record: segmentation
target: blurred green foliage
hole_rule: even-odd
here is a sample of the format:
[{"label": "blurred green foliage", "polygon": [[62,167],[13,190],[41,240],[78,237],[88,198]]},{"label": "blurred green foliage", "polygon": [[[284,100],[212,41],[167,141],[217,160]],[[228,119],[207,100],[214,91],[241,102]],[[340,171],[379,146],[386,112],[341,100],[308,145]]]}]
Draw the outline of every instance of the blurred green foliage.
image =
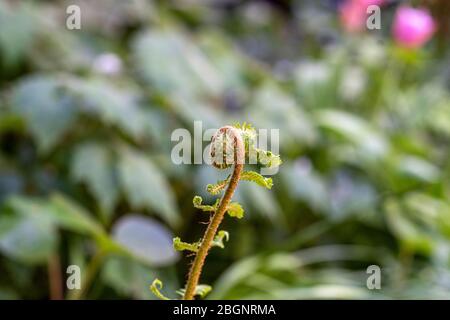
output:
[{"label": "blurred green foliage", "polygon": [[[381,298],[450,298],[450,85],[449,52],[431,43],[421,51],[405,52],[392,45],[389,29],[393,8],[383,9],[382,30],[358,35],[344,34],[337,21],[335,1],[204,1],[86,1],[12,1],[0,0],[0,298],[39,298],[56,297],[49,287],[60,280],[65,284],[67,265],[80,265],[86,290],[76,293],[66,290],[65,297],[154,299],[148,287],[156,276],[163,280],[168,293],[182,287],[189,259],[180,257],[171,246],[174,233],[189,241],[197,241],[205,218],[190,206],[195,193],[211,201],[203,187],[227,176],[206,165],[174,165],[170,159],[172,131],[177,128],[193,129],[193,120],[203,120],[203,128],[216,128],[236,121],[253,123],[256,128],[280,128],[281,152],[284,163],[275,179],[272,193],[242,181],[236,198],[246,210],[245,219],[224,222],[231,236],[226,249],[210,253],[202,280],[214,286],[210,298],[222,299]],[[65,29],[66,6],[78,3],[82,14],[82,30]],[[373,263],[382,268],[382,290],[366,289],[366,268]]]}]

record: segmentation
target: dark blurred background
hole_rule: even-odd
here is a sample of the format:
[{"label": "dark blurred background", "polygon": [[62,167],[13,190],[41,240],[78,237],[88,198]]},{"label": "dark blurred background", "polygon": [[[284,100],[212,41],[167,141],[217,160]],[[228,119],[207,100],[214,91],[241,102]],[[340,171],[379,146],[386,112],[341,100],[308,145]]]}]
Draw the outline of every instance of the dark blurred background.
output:
[{"label": "dark blurred background", "polygon": [[[450,101],[449,2],[444,0],[410,1],[369,0],[267,1],[210,0],[158,1],[128,0],[14,1],[0,0],[0,299],[84,298],[89,299],[155,299],[148,288],[155,277],[164,281],[163,293],[176,299],[175,291],[183,286],[190,259],[172,250],[172,237],[178,236],[187,241],[197,241],[204,230],[206,217],[192,207],[192,197],[197,194],[210,201],[204,187],[227,175],[207,165],[174,165],[171,160],[171,132],[177,128],[193,129],[193,120],[202,120],[204,130],[235,122],[250,122],[257,128],[280,128],[280,151],[283,163],[270,191],[242,182],[235,197],[247,211],[244,220],[226,219],[223,226],[231,235],[225,249],[213,249],[208,257],[201,282],[214,286],[209,298],[221,299],[410,298],[450,298]],[[68,265],[80,266],[83,290],[67,290]],[[381,267],[381,290],[369,290],[366,286],[368,265]],[[381,8],[380,29],[368,30],[366,8],[373,3]],[[80,7],[82,28],[72,30],[65,25],[73,12],[65,12],[70,4]]]}]

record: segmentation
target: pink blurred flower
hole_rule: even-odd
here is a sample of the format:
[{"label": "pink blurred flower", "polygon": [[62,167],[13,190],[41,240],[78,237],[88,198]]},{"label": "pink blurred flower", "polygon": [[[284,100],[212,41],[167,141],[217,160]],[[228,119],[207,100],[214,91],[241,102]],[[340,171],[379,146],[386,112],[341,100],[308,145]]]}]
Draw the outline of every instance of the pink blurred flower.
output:
[{"label": "pink blurred flower", "polygon": [[380,6],[386,2],[386,0],[355,0],[355,2],[357,2],[361,5],[365,7],[366,10],[368,6],[372,5],[376,5]]},{"label": "pink blurred flower", "polygon": [[361,31],[365,28],[367,17],[367,8],[371,5],[376,5],[381,6],[386,0],[346,0],[342,5],[339,10],[341,23],[342,23],[346,31],[351,32],[357,32]]},{"label": "pink blurred flower", "polygon": [[433,35],[436,30],[436,24],[433,19],[428,10],[424,9],[419,9],[403,6],[396,11],[393,28],[393,34],[397,43],[406,48],[418,48],[425,44]]}]

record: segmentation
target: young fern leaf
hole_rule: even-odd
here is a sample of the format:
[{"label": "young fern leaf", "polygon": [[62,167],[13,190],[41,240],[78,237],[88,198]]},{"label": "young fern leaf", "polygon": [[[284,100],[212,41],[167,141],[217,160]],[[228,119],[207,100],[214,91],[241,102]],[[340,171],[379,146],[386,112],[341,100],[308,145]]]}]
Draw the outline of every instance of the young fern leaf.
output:
[{"label": "young fern leaf", "polygon": [[210,248],[215,245],[224,249],[224,240],[228,242],[229,234],[224,230],[217,232],[225,214],[238,218],[242,218],[244,214],[243,208],[237,203],[231,201],[240,180],[252,181],[263,187],[270,189],[273,184],[272,179],[266,178],[255,172],[243,172],[245,159],[254,160],[266,167],[275,167],[281,164],[281,160],[279,156],[267,151],[256,148],[256,130],[251,126],[245,123],[240,125],[220,127],[212,138],[210,147],[211,163],[215,168],[222,169],[233,167],[232,174],[222,181],[207,186],[207,191],[214,196],[224,191],[220,199],[212,206],[202,205],[201,197],[195,197],[193,201],[195,207],[204,211],[213,212],[211,218],[202,238],[199,242],[192,244],[183,243],[179,238],[174,238],[174,247],[179,250],[190,250],[196,253],[189,272],[185,289],[179,290],[185,300],[191,300],[198,295],[203,296],[212,289],[208,286],[198,285],[204,264]]},{"label": "young fern leaf", "polygon": [[240,204],[236,202],[233,202],[229,204],[227,208],[227,212],[230,217],[235,217],[239,219],[243,218],[244,214],[244,210]]},{"label": "young fern leaf", "polygon": [[255,148],[256,141],[257,135],[256,130],[249,124],[245,122],[242,125],[238,123],[234,124],[233,126],[240,131],[244,144],[246,154],[248,154],[250,150],[254,150]]},{"label": "young fern leaf", "polygon": [[150,289],[155,296],[162,300],[171,300],[162,294],[160,291],[163,287],[163,285],[162,281],[156,278],[152,283],[150,287]]},{"label": "young fern leaf", "polygon": [[255,150],[257,154],[258,163],[268,168],[274,168],[279,166],[283,163],[279,155],[274,154],[270,151],[263,150],[255,148]]},{"label": "young fern leaf", "polygon": [[249,130],[255,131],[255,128],[250,124],[246,122],[244,122],[241,124],[238,122],[236,122],[232,125],[237,129],[239,129],[243,131],[247,130],[251,131]]},{"label": "young fern leaf", "polygon": [[271,189],[273,185],[273,182],[271,178],[266,178],[260,174],[256,172],[252,171],[244,171],[241,176],[241,180],[251,181],[254,182],[259,185],[268,189]]},{"label": "young fern leaf", "polygon": [[234,127],[239,130],[243,140],[245,148],[246,157],[248,157],[251,159],[257,160],[257,163],[269,168],[277,167],[282,164],[280,156],[272,153],[271,151],[267,151],[256,147],[257,137],[257,133],[255,129],[251,125],[244,122],[241,126],[238,122]]},{"label": "young fern leaf", "polygon": [[217,234],[214,238],[214,239],[211,245],[212,246],[220,247],[220,248],[224,249],[224,244],[223,240],[227,241],[228,243],[229,237],[229,233],[226,231],[220,230]]},{"label": "young fern leaf", "polygon": [[190,243],[182,242],[180,238],[178,237],[177,237],[173,239],[173,248],[178,251],[185,251],[185,250],[194,252],[198,252],[198,249],[200,245],[200,242]]},{"label": "young fern leaf", "polygon": [[203,211],[208,212],[213,212],[216,210],[217,206],[217,202],[213,205],[202,205],[202,203],[203,199],[199,196],[195,196],[193,199],[193,203],[194,207]]},{"label": "young fern leaf", "polygon": [[[208,285],[202,284],[196,286],[194,294],[195,296],[199,296],[200,298],[204,298],[212,289],[212,287]],[[183,297],[185,293],[185,289],[180,289],[175,292]]]},{"label": "young fern leaf", "polygon": [[229,182],[230,178],[230,176],[225,179],[217,182],[216,184],[208,184],[206,189],[208,193],[213,194],[211,195],[216,195],[223,191],[225,189]]}]

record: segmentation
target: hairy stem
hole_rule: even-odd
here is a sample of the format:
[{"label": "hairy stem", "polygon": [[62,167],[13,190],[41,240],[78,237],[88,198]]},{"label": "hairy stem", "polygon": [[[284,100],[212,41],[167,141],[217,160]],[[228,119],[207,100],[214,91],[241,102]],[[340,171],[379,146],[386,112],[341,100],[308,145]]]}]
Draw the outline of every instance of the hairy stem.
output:
[{"label": "hairy stem", "polygon": [[220,202],[220,203],[209,224],[202,239],[201,244],[196,254],[188,276],[185,293],[183,297],[184,300],[192,300],[195,294],[195,290],[198,284],[199,280],[205,260],[213,241],[215,235],[216,235],[218,228],[224,217],[225,213],[239,182],[243,168],[244,151],[244,145],[241,137],[237,130],[232,127],[227,126],[218,130],[230,131],[234,138],[235,148],[234,169],[228,186]]}]

